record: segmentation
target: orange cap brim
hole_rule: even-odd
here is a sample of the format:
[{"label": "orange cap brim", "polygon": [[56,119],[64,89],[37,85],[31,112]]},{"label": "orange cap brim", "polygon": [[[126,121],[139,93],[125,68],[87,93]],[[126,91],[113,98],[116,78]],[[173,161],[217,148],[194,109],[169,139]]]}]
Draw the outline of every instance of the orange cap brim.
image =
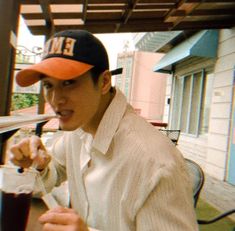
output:
[{"label": "orange cap brim", "polygon": [[87,64],[82,62],[76,61],[70,59],[55,57],[51,57],[31,66],[24,69],[20,71],[16,74],[16,80],[17,84],[23,87],[26,87],[31,85],[35,83],[40,80],[40,75],[44,75],[61,80],[66,80],[75,78],[85,73],[93,67],[93,65]]}]

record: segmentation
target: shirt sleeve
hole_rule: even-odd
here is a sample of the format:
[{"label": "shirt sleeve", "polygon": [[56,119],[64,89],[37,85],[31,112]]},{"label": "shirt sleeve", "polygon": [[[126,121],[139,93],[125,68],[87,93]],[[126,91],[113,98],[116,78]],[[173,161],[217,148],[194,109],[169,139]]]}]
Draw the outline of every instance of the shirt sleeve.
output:
[{"label": "shirt sleeve", "polygon": [[164,172],[158,183],[151,192],[138,212],[136,218],[136,231],[148,230],[163,231],[161,230],[172,231],[198,231],[198,225],[196,219],[195,211],[193,205],[193,197],[191,185],[188,178],[187,174],[181,169],[174,169],[168,170],[164,169],[163,172]]},{"label": "shirt sleeve", "polygon": [[52,154],[52,159],[49,165],[41,174],[41,176],[45,186],[47,192],[50,192],[53,188],[55,186],[59,186],[62,182],[66,180],[66,167],[65,169],[66,161],[66,157],[64,148],[63,135],[62,135],[58,137],[57,137],[50,151],[48,151]]}]

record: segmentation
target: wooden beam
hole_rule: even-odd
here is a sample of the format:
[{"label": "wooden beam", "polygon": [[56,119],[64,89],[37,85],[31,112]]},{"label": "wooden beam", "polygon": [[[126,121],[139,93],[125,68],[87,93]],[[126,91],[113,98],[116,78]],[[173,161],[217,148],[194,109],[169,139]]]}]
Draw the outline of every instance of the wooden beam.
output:
[{"label": "wooden beam", "polygon": [[16,37],[17,39],[18,25],[19,21],[18,21],[20,6],[20,0],[10,0],[6,1],[4,0],[0,0],[0,20],[3,24],[0,28],[0,68],[1,72],[0,73],[0,116],[9,115],[11,106],[12,87],[13,83],[13,75],[15,63]]},{"label": "wooden beam", "polygon": [[[206,20],[200,22],[194,21],[188,21],[179,23],[176,27],[173,27],[173,23],[164,23],[160,20],[156,21],[157,20],[129,20],[127,24],[120,25],[118,32],[142,32],[159,31],[182,30],[190,30],[211,29],[230,28],[235,26],[235,17],[225,20],[215,20],[210,21]],[[110,20],[105,22],[103,21],[98,22],[96,21],[89,21],[84,25],[67,25],[55,26],[55,32],[58,31],[68,29],[83,29],[88,30],[94,33],[116,33],[116,22],[120,22],[117,20],[112,21]],[[38,35],[43,35],[45,31],[45,26],[34,26],[29,28],[33,34]]]},{"label": "wooden beam", "polygon": [[[128,32],[128,28],[131,32],[142,32],[155,31],[153,30],[160,31],[168,31],[171,26],[172,28],[172,23],[168,23],[164,24],[160,21],[156,22],[155,20],[149,20],[144,22],[141,20],[142,21],[136,20],[132,20],[123,26],[123,25],[119,28],[123,28],[118,32],[124,31],[122,32]],[[113,22],[109,20],[110,21],[102,22],[93,21],[95,22],[86,21],[86,25],[63,25],[59,26],[59,25],[55,26],[55,32],[62,30],[69,29],[84,29],[90,31],[94,33],[116,33],[116,21]],[[44,33],[45,27],[46,26],[34,26],[29,28],[34,35],[41,35]]]},{"label": "wooden beam", "polygon": [[162,4],[175,4],[178,0],[141,0],[141,3],[143,3],[147,4],[151,1],[151,3]]},{"label": "wooden beam", "polygon": [[[121,18],[121,11],[119,12],[88,12],[86,18],[89,19],[95,19],[100,20],[98,19],[114,18],[118,19]],[[159,18],[163,16],[165,12],[166,11],[162,11],[156,10],[157,11],[152,10],[154,11],[145,12],[141,11],[133,12],[133,14],[131,15],[135,16],[135,18]],[[82,13],[77,13],[71,12],[73,13],[67,12],[63,12],[59,13],[52,13],[53,20],[54,19],[74,19],[81,18],[82,20]],[[44,19],[43,15],[40,13],[23,13],[22,15],[25,20],[35,20]],[[146,16],[147,13],[147,17]]]},{"label": "wooden beam", "polygon": [[[182,0],[176,5],[176,9],[173,9],[169,11],[165,17],[164,22],[171,22],[173,23],[173,27],[175,27],[184,20],[186,16],[190,15],[193,10],[197,8],[200,4],[201,3],[187,3],[187,0]],[[174,13],[179,10],[182,11],[182,9],[185,13],[184,15],[176,17],[173,17]],[[171,31],[173,29],[172,27]]]},{"label": "wooden beam", "polygon": [[147,9],[151,10],[158,9],[163,10],[172,9],[176,6],[174,4],[168,5],[170,4],[148,4],[142,5],[144,4],[138,4],[135,8],[135,9],[142,10],[147,10]]},{"label": "wooden beam", "polygon": [[116,27],[115,32],[118,32],[121,25],[122,24],[126,24],[131,15],[133,10],[136,6],[139,0],[128,0],[128,5],[127,3],[126,8],[120,21],[122,21],[117,24],[116,23]]},{"label": "wooden beam", "polygon": [[[192,12],[191,12],[190,16],[208,16],[206,17],[214,16],[218,16],[225,15],[230,16],[235,15],[235,8],[231,8],[229,9],[204,9],[202,10],[196,9]],[[173,15],[172,13],[172,17],[175,17],[186,16],[186,12],[183,10],[177,10]]]},{"label": "wooden beam", "polygon": [[47,27],[46,35],[50,35],[54,33],[54,25],[52,16],[50,6],[50,0],[39,0],[40,6],[41,4],[42,12],[43,16],[46,22],[46,29]]},{"label": "wooden beam", "polygon": [[[52,13],[53,20],[54,19],[74,19],[81,18],[82,20],[82,13],[78,12],[80,13],[68,13],[64,12],[66,13]],[[40,13],[29,13],[25,14],[22,14],[23,18],[26,20],[27,20],[44,19],[43,15]]]},{"label": "wooden beam", "polygon": [[[117,13],[109,13],[105,14],[101,13],[97,14],[93,13],[89,13],[86,18],[86,20],[90,21],[91,20],[101,21],[106,24],[106,20],[116,20],[116,24],[120,22],[121,13],[115,12]],[[82,13],[72,13],[68,14],[64,13],[55,13],[51,15],[53,16],[54,20],[57,19],[82,19]],[[23,14],[23,18],[26,20],[39,19],[43,19],[43,16],[40,14],[30,14],[32,15],[27,14]],[[33,26],[32,24],[31,26]]]},{"label": "wooden beam", "polygon": [[191,16],[210,16],[225,15],[235,15],[235,6],[234,8],[226,9],[214,9],[198,10],[194,10],[191,14]]},{"label": "wooden beam", "polygon": [[129,0],[128,6],[125,11],[122,18],[123,24],[126,24],[129,19],[130,18],[132,13],[136,6],[139,0]]},{"label": "wooden beam", "polygon": [[168,21],[169,17],[171,17],[178,9],[179,11],[179,9],[181,6],[182,5],[186,2],[184,1],[188,1],[186,0],[180,0],[176,5],[175,3],[175,7],[169,11],[167,13],[165,16],[165,17],[164,21]]},{"label": "wooden beam", "polygon": [[224,20],[219,20],[203,21],[197,22],[199,21],[182,22],[175,27],[174,26],[174,30],[183,30],[196,29],[200,30],[205,29],[220,29],[231,28],[235,26],[235,16],[232,17],[232,18]]},{"label": "wooden beam", "polygon": [[[163,21],[160,19],[133,19],[129,20],[126,24],[131,25],[140,24],[144,25],[151,24],[163,24]],[[87,19],[87,23],[83,26],[90,25],[97,25],[95,26],[106,25],[115,24],[119,23],[119,20],[111,20],[105,21],[99,20],[101,21],[94,20],[90,20],[88,21]],[[165,25],[169,26],[170,24],[172,27],[172,23],[166,23]]]},{"label": "wooden beam", "polygon": [[[121,27],[126,29],[126,27],[121,26],[127,24],[131,31],[140,30],[138,26],[133,25],[133,22],[143,25],[150,22],[154,24],[159,23],[164,24],[160,26],[164,30],[175,30],[186,21],[186,25],[193,26],[196,21],[200,21],[196,25],[197,29],[201,21],[206,22],[210,20],[225,22],[223,18],[233,18],[235,7],[235,2],[230,0],[150,0],[127,0],[117,0],[54,0],[39,0],[40,4],[44,7],[43,14],[37,13],[23,14],[23,16],[26,20],[35,19],[44,19],[45,17],[47,27],[44,26],[40,27],[31,26],[32,33],[46,33],[46,27],[49,32],[50,25],[53,26],[53,19],[82,19],[85,25],[64,25],[63,29],[67,27],[78,28],[90,28],[97,24],[98,28],[95,31],[101,30],[101,33],[112,32],[118,32]],[[54,13],[50,12],[50,4],[63,4],[67,5],[72,4],[79,4],[84,5],[82,13],[71,12],[62,12]],[[23,0],[20,2],[27,4],[38,4],[38,0]],[[154,26],[147,25],[147,27],[142,29],[143,32],[147,32],[147,28],[153,29]],[[232,24],[226,21],[224,28],[228,27]],[[222,3],[213,7],[215,2]],[[221,24],[217,24],[221,29]],[[107,29],[105,29],[105,25],[107,25]],[[214,29],[214,25],[210,26]],[[159,25],[156,29],[160,29]],[[111,30],[115,27],[114,31]],[[55,26],[58,28],[59,25]],[[103,10],[107,12],[102,12]]]},{"label": "wooden beam", "polygon": [[83,6],[82,19],[84,23],[86,22],[87,14],[88,0],[83,0]]},{"label": "wooden beam", "polygon": [[[211,4],[216,3],[234,3],[234,0],[203,0],[204,3],[213,3]],[[189,3],[201,2],[201,0],[188,0],[188,4]]]},{"label": "wooden beam", "polygon": [[91,5],[91,4],[87,6],[87,10],[92,11],[100,10],[98,11],[107,10],[123,10],[123,6],[125,6],[120,4],[121,5]]},{"label": "wooden beam", "polygon": [[[6,116],[10,114],[11,106],[12,89],[14,76],[15,56],[17,32],[18,32],[19,15],[20,9],[20,0],[0,0],[0,20],[2,24],[0,28],[0,42],[1,40],[0,47],[0,70],[1,68],[0,77],[0,116]],[[6,152],[5,153],[6,147],[5,136],[3,133],[0,137],[0,164],[4,164],[5,160]]]},{"label": "wooden beam", "polygon": [[[89,0],[89,5],[92,4],[126,4],[126,0],[114,0],[116,1],[108,0]],[[50,3],[51,4],[65,4],[63,5],[70,4],[83,4],[83,0],[51,0]],[[178,2],[175,0],[160,0],[162,1],[156,0],[151,0],[151,4],[160,4],[164,5],[169,4],[175,4]],[[234,0],[203,0],[203,2],[208,3],[234,3]],[[21,0],[21,4],[38,5],[38,0]],[[202,1],[200,0],[189,0],[186,2],[191,3],[199,3]],[[150,2],[150,0],[141,0],[141,3],[144,4],[149,4]]]},{"label": "wooden beam", "polygon": [[[83,4],[83,0],[51,0],[50,3],[51,4],[64,4],[62,5],[71,4]],[[110,4],[114,3],[112,0],[89,0],[89,4]],[[21,0],[21,3],[24,4],[31,4],[29,5],[34,4],[32,5],[37,4],[38,4],[38,0]],[[122,4],[120,3],[125,4],[126,2],[126,0],[115,0],[115,3],[116,4]]]},{"label": "wooden beam", "polygon": [[[86,18],[88,20],[99,20],[114,19],[118,20],[121,22],[123,21],[119,18],[122,18],[122,13],[120,12],[104,12],[106,13],[100,12],[88,12]],[[157,11],[143,12],[137,11],[139,12],[133,12],[132,15],[132,19],[144,19],[142,20],[149,19],[154,19],[158,20],[158,19],[163,17],[165,13],[165,11]],[[52,15],[53,19],[82,19],[82,13],[53,13]],[[44,19],[42,14],[40,13],[30,14],[26,13],[28,14],[22,14],[23,18],[26,20],[40,19]]]}]

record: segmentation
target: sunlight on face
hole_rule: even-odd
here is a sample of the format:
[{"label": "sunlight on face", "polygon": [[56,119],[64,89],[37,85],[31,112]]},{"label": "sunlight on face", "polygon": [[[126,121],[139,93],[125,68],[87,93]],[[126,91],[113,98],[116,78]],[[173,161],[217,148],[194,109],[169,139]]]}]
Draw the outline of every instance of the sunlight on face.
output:
[{"label": "sunlight on face", "polygon": [[85,73],[85,74],[74,79],[66,80],[60,80],[47,76],[43,76],[42,80],[45,98],[58,116],[59,122],[61,129],[69,131],[74,130],[80,127],[87,127],[91,126],[93,118],[94,118],[99,108],[101,96],[100,88],[94,85],[90,72]]}]

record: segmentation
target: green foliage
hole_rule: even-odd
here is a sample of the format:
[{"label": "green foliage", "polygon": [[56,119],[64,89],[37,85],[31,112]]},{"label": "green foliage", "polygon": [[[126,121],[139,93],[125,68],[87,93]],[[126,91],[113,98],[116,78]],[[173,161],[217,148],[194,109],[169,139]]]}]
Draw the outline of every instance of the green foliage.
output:
[{"label": "green foliage", "polygon": [[[219,211],[214,208],[210,205],[204,201],[200,199],[197,206],[196,211],[198,219],[209,220],[222,213],[226,211]],[[212,224],[202,225],[200,225],[200,231],[232,231],[235,226],[235,222],[227,217],[221,220],[216,222]]]},{"label": "green foliage", "polygon": [[37,94],[21,93],[14,93],[12,96],[12,102],[11,109],[12,111],[16,110],[33,106],[37,104],[38,104],[38,96]]}]

